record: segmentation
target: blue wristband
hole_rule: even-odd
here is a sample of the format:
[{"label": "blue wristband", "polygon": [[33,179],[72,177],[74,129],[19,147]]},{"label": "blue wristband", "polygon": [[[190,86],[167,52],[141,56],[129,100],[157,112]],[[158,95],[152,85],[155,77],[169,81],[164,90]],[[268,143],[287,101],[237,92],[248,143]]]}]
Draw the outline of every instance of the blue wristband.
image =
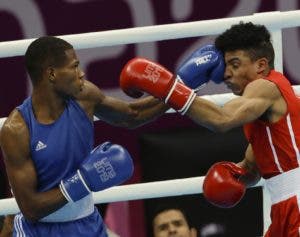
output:
[{"label": "blue wristband", "polygon": [[69,202],[75,202],[81,199],[91,193],[91,191],[86,184],[83,179],[81,175],[79,170],[77,170],[77,171],[74,175],[70,177],[65,180],[62,180],[59,186],[62,193]]}]

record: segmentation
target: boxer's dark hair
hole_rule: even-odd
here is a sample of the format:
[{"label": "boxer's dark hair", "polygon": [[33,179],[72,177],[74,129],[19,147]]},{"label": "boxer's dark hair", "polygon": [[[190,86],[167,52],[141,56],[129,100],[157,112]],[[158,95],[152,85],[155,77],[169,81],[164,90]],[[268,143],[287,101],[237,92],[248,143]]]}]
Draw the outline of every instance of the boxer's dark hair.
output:
[{"label": "boxer's dark hair", "polygon": [[25,65],[33,84],[37,84],[42,78],[42,74],[45,69],[50,66],[53,67],[57,67],[61,66],[65,63],[66,57],[65,51],[69,49],[73,49],[73,46],[65,40],[56,37],[50,36],[43,36],[33,41],[29,46],[26,51],[25,56]]},{"label": "boxer's dark hair", "polygon": [[264,25],[256,25],[251,22],[245,23],[241,22],[238,24],[234,25],[216,38],[215,43],[216,48],[220,50],[224,54],[229,51],[243,50],[247,52],[251,60],[254,61],[260,58],[265,57],[268,61],[270,69],[274,69],[274,49],[271,41],[271,37],[270,33]]}]

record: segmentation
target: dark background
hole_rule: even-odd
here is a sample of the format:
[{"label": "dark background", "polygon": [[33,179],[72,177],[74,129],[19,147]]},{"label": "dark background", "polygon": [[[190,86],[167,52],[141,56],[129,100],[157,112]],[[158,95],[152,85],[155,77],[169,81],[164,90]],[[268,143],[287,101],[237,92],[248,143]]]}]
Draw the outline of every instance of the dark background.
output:
[{"label": "dark background", "polygon": [[[231,0],[224,1],[216,0],[207,1],[185,0],[64,0],[39,1],[26,0],[0,0],[0,41],[5,41],[34,38],[44,35],[61,35],[129,28],[139,26],[165,24],[249,15],[257,12],[299,10],[300,0],[271,0],[267,1]],[[240,128],[227,134],[215,134],[196,125],[188,119],[176,114],[167,114],[152,123],[135,130],[129,130],[116,128],[102,122],[95,122],[95,138],[96,144],[109,140],[127,147],[134,158],[135,170],[133,177],[128,183],[133,183],[198,176],[204,175],[210,165],[217,161],[223,160],[238,161],[242,159],[245,148],[245,141]],[[157,61],[173,71],[187,53],[196,47],[212,41],[214,37],[200,37],[177,40],[170,40],[140,44],[135,44],[96,48],[88,50],[78,50],[78,54],[87,78],[104,90],[105,93],[124,99],[129,99],[118,89],[118,79],[121,68],[129,59],[137,55],[147,57]],[[241,236],[241,230],[246,230],[249,236],[258,236],[262,230],[261,194],[259,189],[249,190],[245,197],[239,205],[233,209],[227,210],[216,209],[206,202],[200,195],[183,197],[175,200],[184,204],[193,215],[195,224],[199,228],[206,222],[214,221],[224,223],[231,232],[231,236]],[[23,64],[23,57],[0,58],[1,83],[0,88],[0,117],[6,117],[14,107],[20,104],[29,94],[31,89]],[[160,199],[153,200],[129,202],[127,217],[125,225],[129,231],[115,230],[124,237],[146,237],[146,227],[151,219],[151,211]],[[299,28],[286,29],[283,34],[284,58],[284,71],[294,85],[300,81],[300,70],[299,63],[300,53]],[[221,85],[208,84],[199,94],[212,94],[229,92]],[[0,194],[4,197],[9,195],[8,188],[0,177]],[[3,166],[0,162],[2,169],[1,175],[5,177]],[[116,223],[118,218],[122,219],[122,215],[116,216]]]},{"label": "dark background", "polygon": [[[238,162],[243,156],[247,143],[243,135],[241,128],[235,129],[225,134],[216,134],[204,128],[197,127],[195,128],[178,128],[156,132],[145,133],[140,137],[139,142],[141,149],[143,182],[165,180],[198,176],[203,176],[211,165],[221,160],[228,160]],[[199,231],[202,226],[211,223],[216,223],[222,225],[226,230],[226,236],[262,236],[263,226],[261,187],[248,190],[245,196],[239,204],[233,208],[227,209],[221,209],[213,206],[206,201],[202,195],[191,195],[145,200],[145,207],[148,227],[148,231],[151,232],[151,222],[156,212],[156,207],[173,204],[181,207],[190,215],[192,223]]]}]

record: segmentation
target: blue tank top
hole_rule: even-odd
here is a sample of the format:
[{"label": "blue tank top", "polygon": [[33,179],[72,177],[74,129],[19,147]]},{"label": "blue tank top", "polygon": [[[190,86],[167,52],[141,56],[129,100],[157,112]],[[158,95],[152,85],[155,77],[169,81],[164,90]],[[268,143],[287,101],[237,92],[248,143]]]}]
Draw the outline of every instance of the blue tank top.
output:
[{"label": "blue tank top", "polygon": [[92,150],[94,137],[93,132],[93,124],[85,112],[75,100],[69,99],[65,109],[59,118],[54,123],[45,125],[38,122],[35,117],[32,108],[32,101],[30,96],[19,106],[17,108],[22,115],[29,129],[30,141],[30,147],[31,157],[35,166],[38,178],[38,191],[43,192],[58,186],[61,180],[69,176],[75,171],[76,171],[83,160],[90,152]]}]

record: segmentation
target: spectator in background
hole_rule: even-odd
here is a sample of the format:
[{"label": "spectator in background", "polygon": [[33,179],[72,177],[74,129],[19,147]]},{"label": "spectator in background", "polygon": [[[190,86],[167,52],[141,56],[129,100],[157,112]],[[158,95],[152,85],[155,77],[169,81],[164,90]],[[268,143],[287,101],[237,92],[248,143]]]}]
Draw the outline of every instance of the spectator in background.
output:
[{"label": "spectator in background", "polygon": [[183,209],[178,207],[169,207],[165,206],[167,207],[161,207],[156,211],[152,222],[153,236],[156,237],[197,237],[197,230],[193,227],[191,225],[189,219],[187,215]]}]

